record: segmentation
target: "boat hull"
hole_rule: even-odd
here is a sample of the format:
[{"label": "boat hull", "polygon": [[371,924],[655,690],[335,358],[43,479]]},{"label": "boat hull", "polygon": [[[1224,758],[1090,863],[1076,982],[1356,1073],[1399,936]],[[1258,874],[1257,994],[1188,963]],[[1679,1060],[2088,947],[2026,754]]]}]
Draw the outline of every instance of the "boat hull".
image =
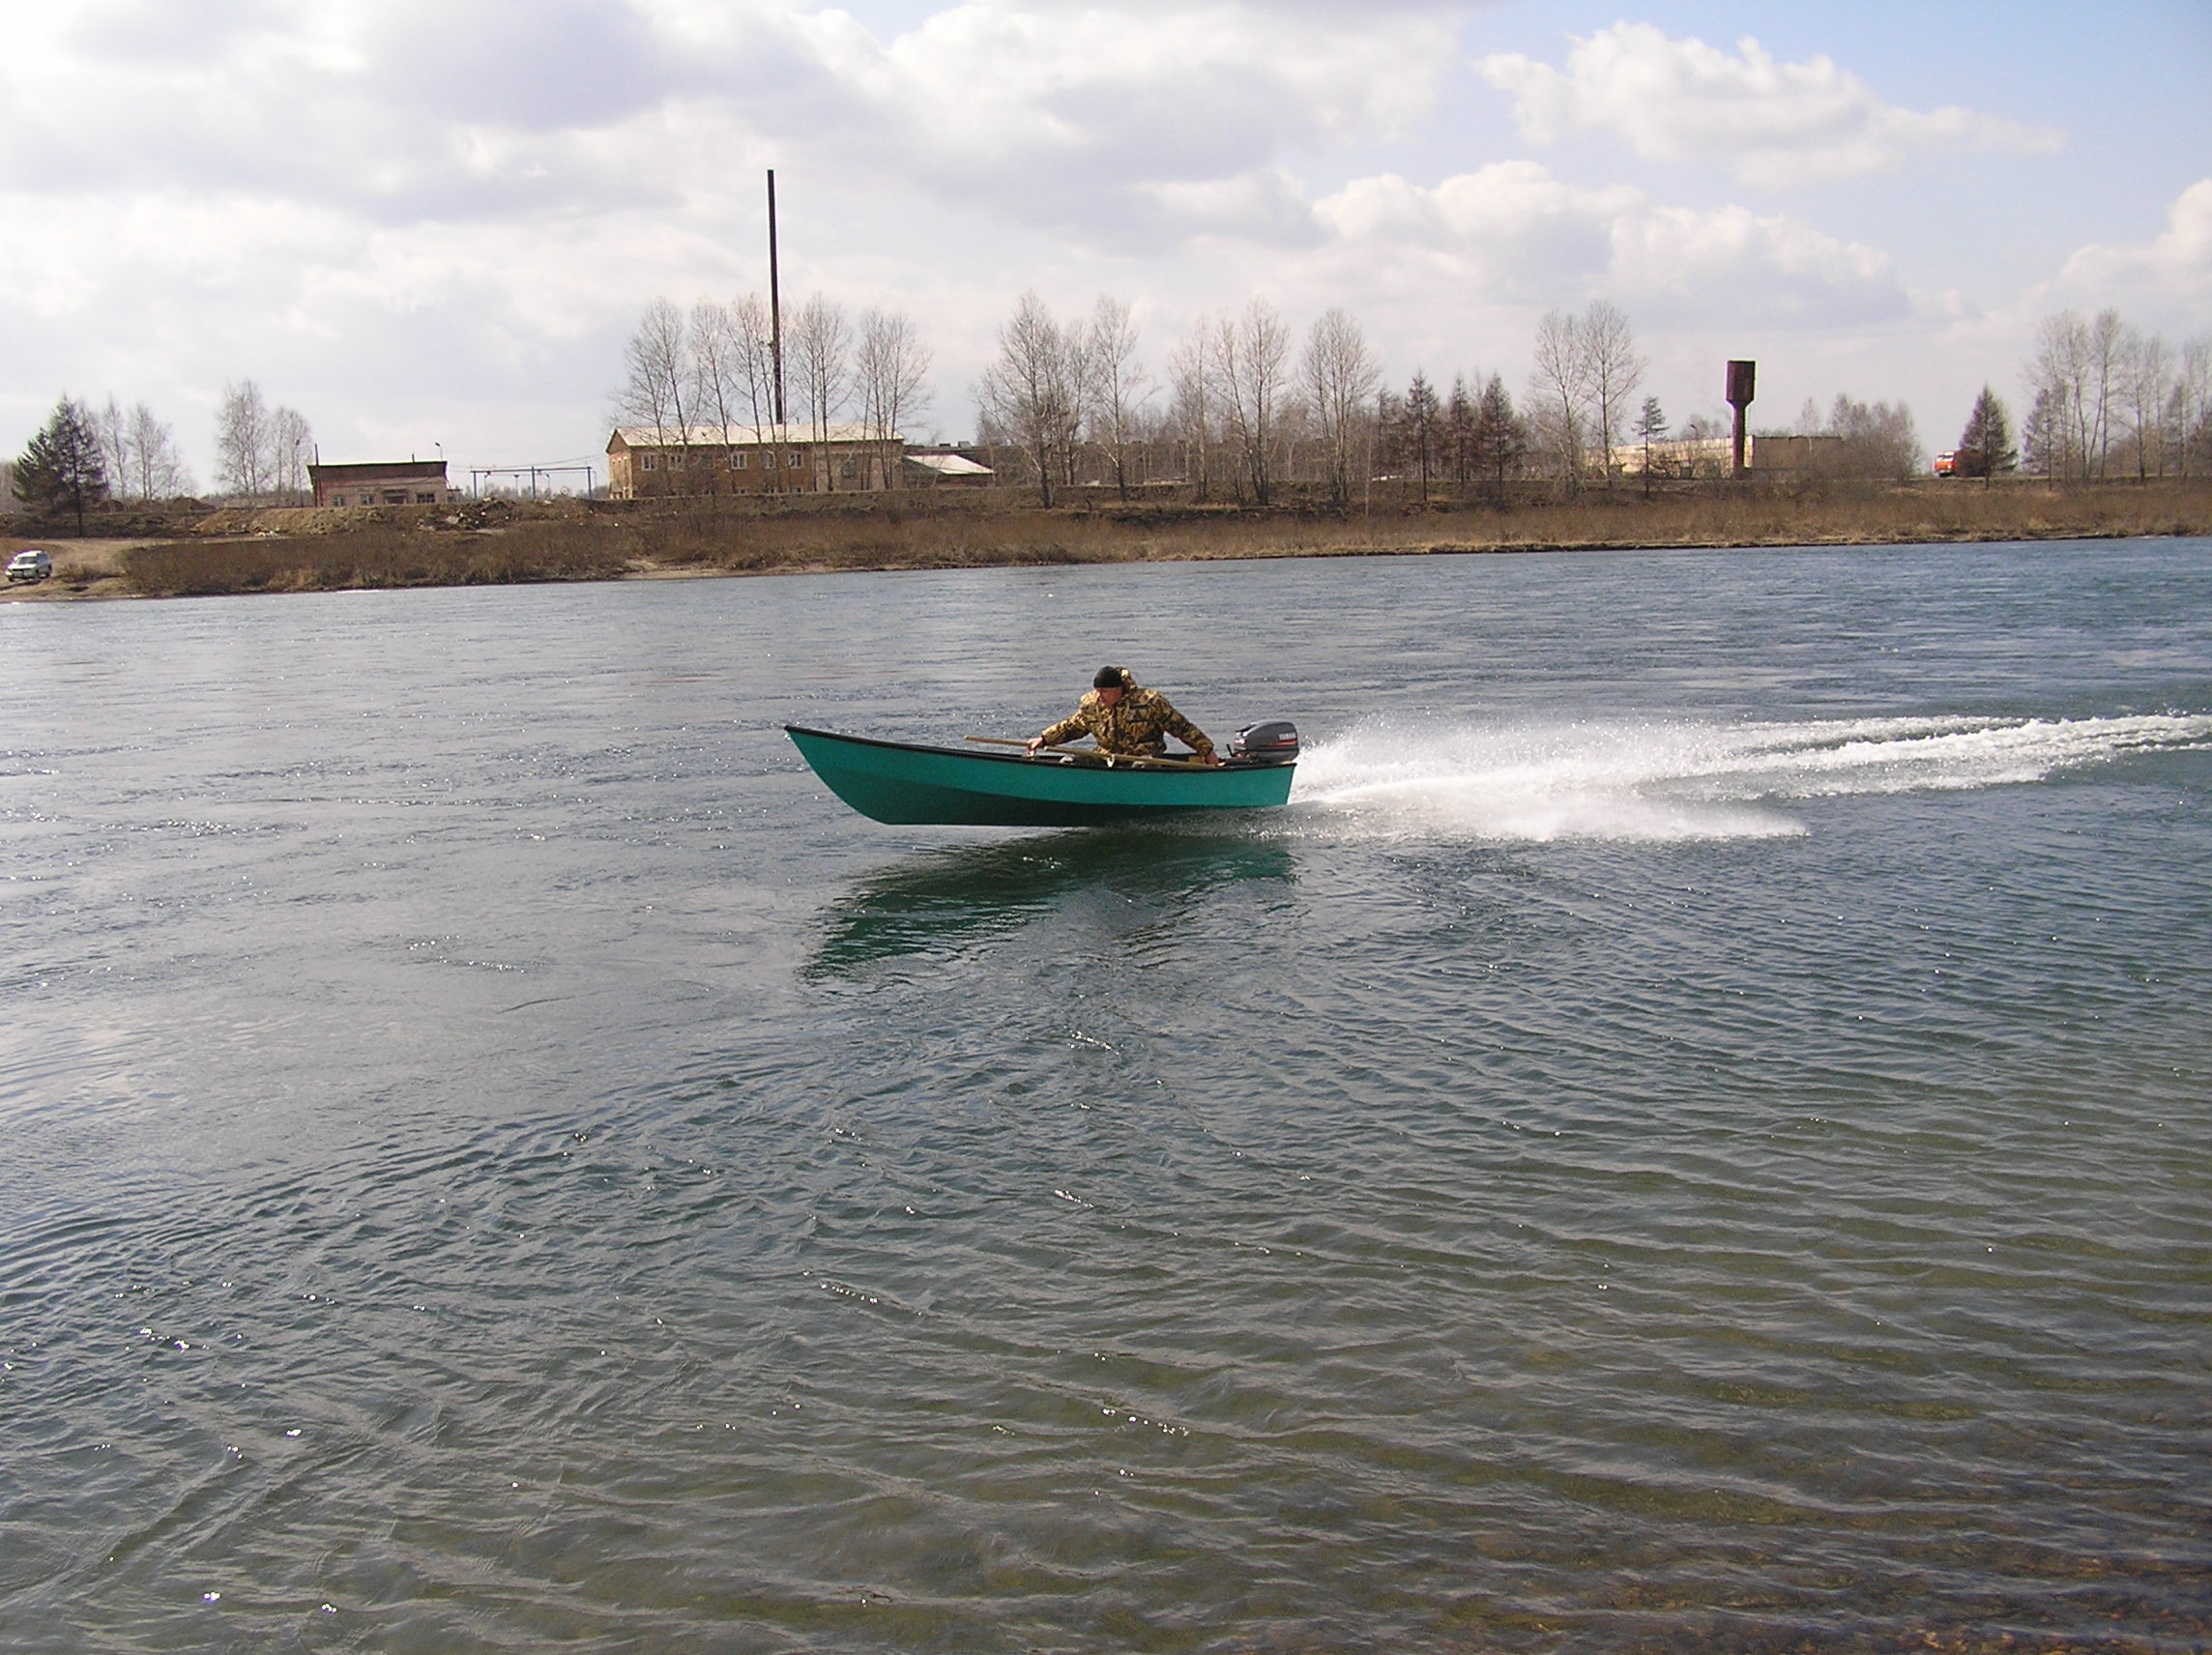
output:
[{"label": "boat hull", "polygon": [[1095,759],[969,752],[852,737],[788,725],[787,733],[817,776],[853,809],[882,824],[1064,827],[1107,825],[1205,811],[1271,808],[1288,801],[1295,765],[1156,768],[1111,767]]}]

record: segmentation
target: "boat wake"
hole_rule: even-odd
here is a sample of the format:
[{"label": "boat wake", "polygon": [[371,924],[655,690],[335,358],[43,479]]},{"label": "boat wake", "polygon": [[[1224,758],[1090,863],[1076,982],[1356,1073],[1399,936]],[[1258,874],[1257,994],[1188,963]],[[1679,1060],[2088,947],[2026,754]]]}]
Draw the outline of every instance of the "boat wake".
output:
[{"label": "boat wake", "polygon": [[1807,830],[1784,807],[1791,799],[1928,790],[1966,790],[2030,782],[2137,753],[2212,748],[2212,714],[2155,714],[2058,720],[1959,717],[1910,717],[1743,724],[1611,720],[1439,729],[1374,723],[1308,748],[1300,763],[1292,805],[1362,830],[1519,840],[1576,838],[1672,840],[1789,836]]}]

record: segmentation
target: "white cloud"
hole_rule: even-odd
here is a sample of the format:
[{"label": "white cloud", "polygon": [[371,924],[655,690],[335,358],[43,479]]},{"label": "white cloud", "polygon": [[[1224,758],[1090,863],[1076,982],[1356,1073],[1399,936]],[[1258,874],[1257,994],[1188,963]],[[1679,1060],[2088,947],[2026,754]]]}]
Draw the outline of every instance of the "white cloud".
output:
[{"label": "white cloud", "polygon": [[[203,453],[219,387],[245,375],[310,416],[332,458],[445,448],[457,461],[562,457],[596,448],[625,333],[647,298],[738,293],[762,284],[760,169],[777,166],[785,210],[785,290],[912,308],[938,356],[937,409],[946,435],[969,428],[968,387],[1012,295],[1033,284],[1065,314],[1084,310],[1102,288],[1135,302],[1154,364],[1189,319],[1265,291],[1296,326],[1332,304],[1354,308],[1395,367],[1498,364],[1516,380],[1534,312],[1604,294],[1626,306],[1659,361],[1681,356],[1698,386],[1757,329],[1802,360],[1911,337],[1902,284],[1883,253],[1785,214],[1673,205],[1630,185],[1572,181],[1534,161],[1438,162],[1429,118],[1460,65],[1456,3],[1350,7],[1313,0],[952,0],[897,34],[804,0],[78,0],[24,13],[0,62],[0,351],[15,371],[0,403],[25,433],[58,392],[149,399]],[[2157,244],[2085,249],[2081,259],[2186,287],[2200,244],[2179,217]],[[1348,184],[1340,146],[1412,139],[1424,147],[1362,166]]]},{"label": "white cloud", "polygon": [[[983,205],[1020,222],[1091,226],[1142,238],[1179,232],[1167,187],[1211,186],[1269,169],[1287,149],[1401,135],[1431,107],[1455,58],[1451,8],[1403,6],[1352,15],[1325,7],[1230,0],[1169,7],[967,0],[884,40],[843,13],[794,0],[336,0],[310,8],[211,7],[206,0],[91,0],[28,24],[0,72],[10,120],[0,131],[0,189],[26,191],[236,189],[359,211],[390,223],[620,208],[731,188],[733,160],[899,180],[946,201]],[[205,26],[180,35],[175,11]]]},{"label": "white cloud", "polygon": [[1504,161],[1424,188],[1391,175],[1356,181],[1316,204],[1315,215],[1340,241],[1386,259],[1394,249],[1416,248],[1449,267],[1494,301],[1543,306],[1579,304],[1588,294],[1606,294],[1648,316],[1710,322],[1731,318],[1800,325],[1852,325],[1903,316],[1909,306],[1884,254],[1862,245],[1842,242],[1795,220],[1729,206],[1711,210],[1663,206],[1628,186],[1584,187],[1562,181],[1535,161]]},{"label": "white cloud", "polygon": [[2043,152],[2064,141],[2058,131],[1952,106],[1918,112],[1884,102],[1867,84],[1824,56],[1783,64],[1748,36],[1734,55],[1694,38],[1674,41],[1652,25],[1621,22],[1586,38],[1575,38],[1562,71],[1517,53],[1487,56],[1476,66],[1486,81],[1514,97],[1517,122],[1529,141],[1548,145],[1577,131],[1611,131],[1652,160],[1723,163],[1744,182],[1778,189],[1894,170],[1913,155],[1969,148]]},{"label": "white cloud", "polygon": [[2192,328],[2212,322],[2212,177],[2190,185],[2169,207],[2166,232],[2147,243],[2114,246],[2094,245],[2081,248],[2068,260],[2055,285],[2057,293],[2094,305],[2142,304]]},{"label": "white cloud", "polygon": [[933,303],[932,330],[973,334],[1007,280],[1050,279],[1055,262],[1165,254],[1194,242],[1292,246],[1318,241],[1308,194],[1284,159],[1351,138],[1393,138],[1424,115],[1455,62],[1454,6],[1411,1],[1348,15],[1318,0],[1205,0],[1201,4],[962,0],[882,36],[815,0],[81,0],[15,16],[0,73],[1,342],[19,383],[0,406],[32,419],[57,387],[209,403],[223,381],[248,374],[319,419],[390,428],[402,411],[507,396],[543,447],[591,440],[621,331],[646,297],[741,291],[759,284],[761,168],[777,166],[786,193],[786,277],[863,302]]}]

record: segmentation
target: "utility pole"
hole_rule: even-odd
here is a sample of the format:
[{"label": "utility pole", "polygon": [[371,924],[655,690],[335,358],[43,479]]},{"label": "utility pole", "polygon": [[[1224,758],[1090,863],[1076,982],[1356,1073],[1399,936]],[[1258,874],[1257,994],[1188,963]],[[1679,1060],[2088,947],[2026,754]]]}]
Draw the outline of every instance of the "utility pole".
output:
[{"label": "utility pole", "polygon": [[779,430],[786,423],[785,380],[780,333],[780,305],[775,181],[773,168],[767,171],[767,191],[772,358],[774,388],[774,418]]}]

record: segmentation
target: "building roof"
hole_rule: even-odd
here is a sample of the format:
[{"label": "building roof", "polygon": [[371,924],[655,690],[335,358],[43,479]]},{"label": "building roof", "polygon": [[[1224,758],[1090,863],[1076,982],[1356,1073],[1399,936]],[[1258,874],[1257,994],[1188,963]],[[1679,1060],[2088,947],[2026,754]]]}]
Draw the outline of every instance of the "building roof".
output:
[{"label": "building roof", "polygon": [[956,477],[988,476],[994,475],[992,469],[957,453],[917,453],[905,456],[909,462],[945,476]]},{"label": "building roof", "polygon": [[363,462],[340,464],[311,464],[307,469],[313,482],[332,481],[372,482],[382,480],[434,480],[444,484],[447,477],[447,464],[442,460],[403,462]]},{"label": "building roof", "polygon": [[[664,449],[680,447],[717,447],[798,446],[817,440],[813,425],[787,422],[779,426],[719,425],[657,426],[649,424],[616,427],[607,446],[611,452],[618,442],[628,449]],[[868,425],[858,422],[832,422],[824,427],[823,439],[831,443],[901,442],[897,432],[881,437]]]}]

